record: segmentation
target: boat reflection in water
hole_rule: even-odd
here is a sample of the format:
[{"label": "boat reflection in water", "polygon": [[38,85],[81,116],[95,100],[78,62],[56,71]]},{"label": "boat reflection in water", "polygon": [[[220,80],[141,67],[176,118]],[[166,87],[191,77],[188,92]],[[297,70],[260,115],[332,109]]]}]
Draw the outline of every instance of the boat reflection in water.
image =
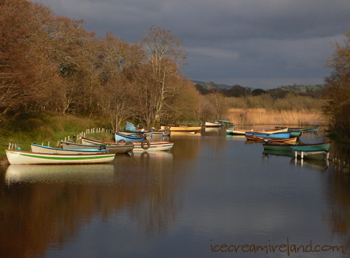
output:
[{"label": "boat reflection in water", "polygon": [[284,150],[280,151],[272,150],[264,150],[263,153],[264,157],[266,158],[270,155],[278,156],[293,157],[290,162],[301,167],[306,167],[313,168],[319,170],[325,171],[328,167],[329,165],[329,161],[325,159],[296,159],[294,153],[290,150]]},{"label": "boat reflection in water", "polygon": [[284,156],[295,157],[294,153],[290,150],[264,150],[263,153],[265,155],[269,155]]},{"label": "boat reflection in water", "polygon": [[318,170],[325,171],[327,170],[329,165],[329,161],[328,160],[310,159],[297,159],[293,158],[290,163],[294,163],[294,164],[302,167],[306,167],[313,168]]},{"label": "boat reflection in water", "polygon": [[5,177],[7,184],[22,183],[24,182],[29,183],[43,182],[50,183],[64,183],[85,184],[104,183],[113,182],[114,178],[114,165],[110,164],[90,164],[88,165],[10,165],[7,169]]}]

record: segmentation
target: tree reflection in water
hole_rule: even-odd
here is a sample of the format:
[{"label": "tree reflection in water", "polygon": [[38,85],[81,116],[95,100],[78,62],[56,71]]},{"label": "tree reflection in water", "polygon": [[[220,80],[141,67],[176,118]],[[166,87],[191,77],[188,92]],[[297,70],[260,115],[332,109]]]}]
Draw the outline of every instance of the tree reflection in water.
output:
[{"label": "tree reflection in water", "polygon": [[125,155],[118,155],[113,164],[104,165],[48,166],[20,166],[10,165],[1,180],[0,203],[0,228],[1,240],[0,249],[1,257],[19,257],[42,256],[53,246],[57,248],[62,247],[68,241],[79,234],[80,229],[84,226],[90,225],[95,218],[100,217],[104,220],[113,219],[119,213],[126,213],[130,219],[135,221],[147,231],[164,231],[175,221],[177,212],[180,208],[181,202],[176,193],[184,180],[180,180],[183,175],[173,167],[173,155],[170,151],[161,153],[135,154],[131,156]]}]

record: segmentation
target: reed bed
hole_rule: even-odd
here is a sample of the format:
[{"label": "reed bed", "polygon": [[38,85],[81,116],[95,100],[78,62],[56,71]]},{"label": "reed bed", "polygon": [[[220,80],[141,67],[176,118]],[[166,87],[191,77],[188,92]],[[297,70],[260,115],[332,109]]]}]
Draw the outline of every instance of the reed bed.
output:
[{"label": "reed bed", "polygon": [[294,110],[283,110],[279,111],[275,110],[268,110],[264,108],[241,109],[237,108],[231,108],[228,112],[228,119],[235,124],[258,125],[296,125],[300,126],[315,125],[326,125],[326,121],[321,112],[306,110],[302,110],[298,111]]}]

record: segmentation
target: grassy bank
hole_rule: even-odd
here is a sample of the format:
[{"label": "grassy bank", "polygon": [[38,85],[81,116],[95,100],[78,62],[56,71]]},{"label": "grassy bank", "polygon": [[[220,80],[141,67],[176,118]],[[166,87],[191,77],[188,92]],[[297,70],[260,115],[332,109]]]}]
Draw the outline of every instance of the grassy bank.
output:
[{"label": "grassy bank", "polygon": [[[15,144],[23,150],[30,151],[30,144],[35,143],[39,144],[44,143],[46,146],[50,141],[50,146],[56,147],[57,142],[68,138],[73,139],[73,136],[86,131],[88,129],[106,128],[106,124],[102,121],[94,121],[90,119],[77,117],[70,115],[43,113],[38,116],[32,117],[29,115],[18,117],[1,129],[1,134],[0,163],[5,164],[8,162],[7,161],[4,149],[11,143]],[[111,140],[111,134],[102,133],[94,134],[90,134],[91,138],[96,137],[100,139],[106,139]]]},{"label": "grassy bank", "polygon": [[280,111],[272,110],[268,110],[264,108],[256,108],[248,109],[230,108],[228,114],[228,119],[235,124],[256,125],[294,125],[298,126],[315,125],[325,125],[326,123],[325,119],[322,116],[321,112],[305,110],[295,111],[297,110],[284,110]]}]

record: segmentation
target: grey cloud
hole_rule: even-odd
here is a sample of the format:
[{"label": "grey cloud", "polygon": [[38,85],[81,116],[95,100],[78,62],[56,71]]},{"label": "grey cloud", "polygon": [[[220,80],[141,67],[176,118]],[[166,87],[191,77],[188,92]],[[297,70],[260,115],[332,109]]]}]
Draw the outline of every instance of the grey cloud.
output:
[{"label": "grey cloud", "polygon": [[131,43],[142,37],[142,31],[153,25],[161,27],[172,31],[175,35],[184,40],[184,47],[188,53],[188,66],[182,68],[185,74],[194,80],[213,81],[220,83],[236,84],[238,80],[245,82],[257,82],[252,85],[241,86],[259,87],[259,77],[262,86],[267,87],[266,82],[276,82],[269,87],[275,87],[277,82],[284,86],[283,77],[286,81],[295,80],[295,84],[312,84],[316,81],[322,83],[323,77],[329,75],[329,70],[324,68],[325,61],[332,55],[331,43],[341,38],[341,34],[346,31],[350,23],[350,2],[346,0],[221,0],[214,1],[204,0],[183,0],[171,1],[149,0],[145,1],[131,0],[126,1],[104,0],[39,0],[45,5],[52,8],[58,15],[65,15],[73,19],[85,19],[87,29],[97,31],[98,35],[102,36],[109,31]]}]

